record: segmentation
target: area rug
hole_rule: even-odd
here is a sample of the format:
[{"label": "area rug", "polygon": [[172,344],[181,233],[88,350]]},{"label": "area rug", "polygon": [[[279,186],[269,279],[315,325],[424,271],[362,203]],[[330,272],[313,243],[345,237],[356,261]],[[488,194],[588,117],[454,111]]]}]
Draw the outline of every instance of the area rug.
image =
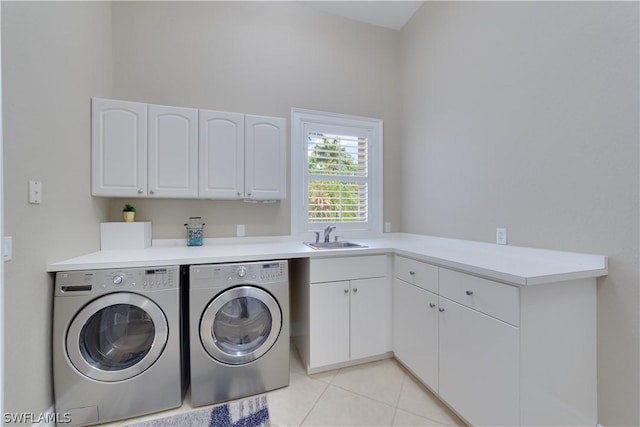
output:
[{"label": "area rug", "polygon": [[165,417],[127,425],[127,427],[266,427],[270,426],[269,416],[267,404],[267,397],[263,395],[255,397],[226,403],[222,405],[209,408],[194,410]]}]

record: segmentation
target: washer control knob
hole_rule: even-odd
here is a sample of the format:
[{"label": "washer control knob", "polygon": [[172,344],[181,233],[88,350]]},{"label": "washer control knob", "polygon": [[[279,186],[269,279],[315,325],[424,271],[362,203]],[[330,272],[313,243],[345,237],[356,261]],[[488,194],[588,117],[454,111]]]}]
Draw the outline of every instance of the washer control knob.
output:
[{"label": "washer control knob", "polygon": [[238,276],[241,277],[241,278],[246,276],[247,271],[245,267],[240,267],[237,272]]},{"label": "washer control knob", "polygon": [[126,279],[126,275],[123,273],[118,273],[113,276],[112,281],[114,285],[121,285],[125,283]]}]

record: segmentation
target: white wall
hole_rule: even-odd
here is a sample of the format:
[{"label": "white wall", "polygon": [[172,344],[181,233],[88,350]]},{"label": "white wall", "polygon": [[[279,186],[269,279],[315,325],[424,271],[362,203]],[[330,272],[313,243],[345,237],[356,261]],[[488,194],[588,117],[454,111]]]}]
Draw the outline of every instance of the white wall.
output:
[{"label": "white wall", "polygon": [[[14,260],[6,265],[6,317],[10,326],[6,332],[6,399],[5,412],[40,412],[51,406],[51,333],[52,280],[44,271],[48,263],[99,249],[99,221],[120,220],[123,201],[90,197],[90,96],[111,97],[163,104],[289,117],[292,106],[383,118],[385,122],[385,192],[388,196],[384,214],[399,230],[399,104],[399,33],[340,18],[293,3],[157,2],[2,2],[2,38],[4,107],[6,234],[14,237]],[[154,238],[185,237],[183,224],[190,215],[201,215],[207,223],[207,236],[234,235],[236,223],[246,224],[248,235],[289,234],[289,202],[272,205],[250,205],[239,202],[164,200],[134,200],[141,219],[154,221]],[[43,204],[27,204],[27,182],[36,179],[43,181]]]},{"label": "white wall", "polygon": [[[0,414],[4,414],[4,391],[5,387],[4,376],[4,331],[5,327],[4,290],[4,262],[0,256]],[[1,88],[2,80],[2,73],[0,68],[0,238],[4,238],[4,206],[3,183],[4,170],[3,163],[2,111],[2,92]],[[0,6],[0,29],[1,29],[2,8]],[[0,66],[1,64],[1,49],[0,47]],[[2,39],[0,30],[0,45]],[[0,254],[5,254],[0,249]]]},{"label": "white wall", "polygon": [[[400,37],[398,32],[341,18],[291,2],[116,2],[113,10],[114,34],[114,97],[145,102],[285,117],[289,123],[291,107],[298,107],[380,118],[384,120],[385,220],[394,223],[394,230],[399,230],[399,142],[400,138],[399,113],[400,97],[399,69]],[[289,199],[273,205],[255,205],[232,201],[118,200],[110,202],[110,220],[120,220],[122,206],[128,201],[136,205],[139,219],[152,220],[154,238],[184,238],[184,224],[191,215],[203,216],[206,236],[235,236],[237,224],[246,224],[246,235],[288,235],[290,230],[290,210]]]},{"label": "white wall", "polygon": [[[107,209],[106,200],[94,199],[90,196],[89,168],[90,158],[90,96],[109,96],[111,91],[111,7],[108,3],[90,2],[2,2],[2,81],[3,87],[5,234],[12,236],[14,245],[13,260],[5,264],[5,392],[4,411],[40,413],[52,405],[51,356],[52,280],[45,271],[47,263],[95,250],[99,247],[99,222],[105,220]],[[29,205],[27,198],[28,180],[41,180],[43,184],[42,205]]]},{"label": "white wall", "polygon": [[639,425],[639,221],[639,84],[638,2],[427,2],[402,31],[403,69],[402,223],[404,231],[483,241],[495,241],[495,227],[508,227],[510,244],[610,255],[610,275],[598,281],[598,381],[599,419],[603,425]]}]

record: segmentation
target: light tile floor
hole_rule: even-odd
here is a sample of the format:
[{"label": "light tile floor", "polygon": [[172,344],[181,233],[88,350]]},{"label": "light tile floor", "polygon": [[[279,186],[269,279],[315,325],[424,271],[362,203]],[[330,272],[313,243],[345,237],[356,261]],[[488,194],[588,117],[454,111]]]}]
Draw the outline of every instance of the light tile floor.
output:
[{"label": "light tile floor", "polygon": [[[398,363],[394,358],[307,376],[294,345],[291,346],[290,386],[266,393],[272,426],[465,426],[465,424]],[[183,405],[176,409],[104,425],[110,427],[123,426],[136,422],[167,416],[193,409],[189,403],[190,399],[188,394]]]}]

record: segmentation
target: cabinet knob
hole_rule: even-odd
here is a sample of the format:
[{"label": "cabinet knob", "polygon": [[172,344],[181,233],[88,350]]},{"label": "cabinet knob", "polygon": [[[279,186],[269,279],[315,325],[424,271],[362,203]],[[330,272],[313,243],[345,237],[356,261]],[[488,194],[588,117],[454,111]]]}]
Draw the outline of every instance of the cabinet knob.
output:
[{"label": "cabinet knob", "polygon": [[470,295],[469,296],[473,295],[473,291],[469,290],[467,290],[466,293],[466,295]]},{"label": "cabinet knob", "polygon": [[429,306],[431,308],[435,308],[436,304],[435,306],[435,303],[430,303]]},{"label": "cabinet knob", "polygon": [[149,194],[155,194],[155,191],[153,190],[148,191],[151,193]]},{"label": "cabinet knob", "polygon": [[142,194],[143,192],[144,191],[140,189],[136,192],[139,194]]},{"label": "cabinet knob", "polygon": [[353,291],[355,293],[359,292],[358,291],[358,288],[354,288]]},{"label": "cabinet knob", "polygon": [[246,196],[251,197],[252,193],[250,192],[246,194],[248,195]]},{"label": "cabinet knob", "polygon": [[237,196],[240,197],[241,195],[241,193],[239,192],[237,192]]},{"label": "cabinet knob", "polygon": [[347,294],[349,293],[349,290],[348,289],[344,289],[344,293]]},{"label": "cabinet knob", "polygon": [[441,307],[439,308],[439,312],[444,312],[445,310],[445,308]]},{"label": "cabinet knob", "polygon": [[409,271],[409,273],[412,277],[413,276],[415,275],[415,271]]}]

